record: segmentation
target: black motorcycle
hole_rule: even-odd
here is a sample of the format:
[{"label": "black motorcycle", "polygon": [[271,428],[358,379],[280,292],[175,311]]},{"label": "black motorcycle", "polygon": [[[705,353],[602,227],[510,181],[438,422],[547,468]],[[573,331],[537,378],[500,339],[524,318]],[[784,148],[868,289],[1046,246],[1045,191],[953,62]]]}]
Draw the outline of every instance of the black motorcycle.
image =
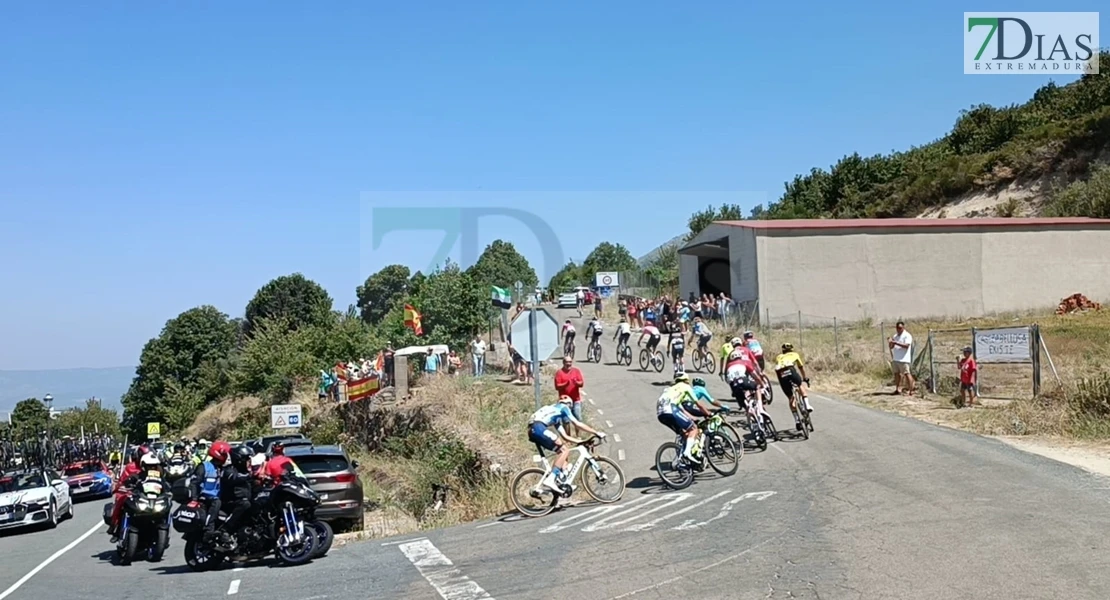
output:
[{"label": "black motorcycle", "polygon": [[[148,480],[133,484],[124,505],[116,549],[117,560],[120,565],[129,565],[136,558],[153,562],[160,562],[169,543],[169,537],[171,497],[160,480]],[[113,503],[108,503],[105,507],[104,519],[110,526]]]},{"label": "black motorcycle", "polygon": [[184,534],[185,545],[184,552],[186,563],[195,571],[214,569],[228,559],[239,560],[255,560],[273,554],[285,565],[296,565],[306,563],[319,555],[317,548],[320,536],[311,522],[315,522],[314,513],[321,500],[306,482],[291,479],[271,488],[265,488],[255,495],[251,509],[233,535],[233,543],[229,546],[221,542],[218,535],[206,532],[208,523],[221,524],[229,517],[222,510],[219,515],[210,515],[199,501],[190,501],[175,512],[173,519],[174,528]]}]

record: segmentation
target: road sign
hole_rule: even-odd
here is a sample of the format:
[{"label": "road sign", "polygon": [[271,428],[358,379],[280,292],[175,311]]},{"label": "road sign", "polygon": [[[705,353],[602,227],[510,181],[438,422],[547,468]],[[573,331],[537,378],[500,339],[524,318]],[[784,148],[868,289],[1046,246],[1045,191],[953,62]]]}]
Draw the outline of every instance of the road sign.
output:
[{"label": "road sign", "polygon": [[156,439],[160,438],[160,423],[152,422],[147,424],[147,437],[150,439]]},{"label": "road sign", "polygon": [[302,406],[299,404],[285,404],[281,405],[271,405],[271,427],[274,429],[297,428],[301,427],[303,423],[302,416]]},{"label": "road sign", "polygon": [[[559,346],[559,321],[544,308],[536,308],[536,335],[539,361],[547,360]],[[518,314],[511,326],[512,344],[526,362],[531,360],[531,337],[529,329],[529,309]]]},{"label": "road sign", "polygon": [[597,287],[602,287],[619,286],[619,276],[618,272],[597,272],[595,282]]}]

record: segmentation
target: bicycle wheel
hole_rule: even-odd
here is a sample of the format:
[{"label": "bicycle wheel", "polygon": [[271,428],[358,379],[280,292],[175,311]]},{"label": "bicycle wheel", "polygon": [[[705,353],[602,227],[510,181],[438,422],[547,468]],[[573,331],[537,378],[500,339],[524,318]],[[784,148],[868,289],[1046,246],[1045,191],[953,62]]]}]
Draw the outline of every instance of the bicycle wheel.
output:
[{"label": "bicycle wheel", "polygon": [[626,366],[630,366],[632,362],[632,352],[630,348],[626,345],[624,348],[623,355],[624,363]]},{"label": "bicycle wheel", "polygon": [[[594,457],[601,474],[588,466],[582,470],[581,479],[585,490],[590,497],[601,503],[611,503],[620,500],[625,490],[625,478],[622,470],[617,463],[607,457]],[[605,479],[604,483],[601,478]]]},{"label": "bicycle wheel", "polygon": [[[529,517],[539,517],[547,515],[555,508],[558,498],[551,490],[540,484],[545,475],[545,470],[535,467],[521,470],[513,479],[510,485],[510,494],[512,503],[522,515]],[[535,490],[539,490],[538,497],[531,494]]]},{"label": "bicycle wheel", "polygon": [[645,371],[648,369],[649,362],[650,356],[646,348],[645,348],[640,351],[639,358],[639,364],[641,369]]},{"label": "bicycle wheel", "polygon": [[801,410],[803,417],[804,421],[804,425],[808,430],[809,432],[813,432],[814,430],[811,419],[811,413],[807,410],[804,409],[804,402]]},{"label": "bicycle wheel", "polygon": [[655,459],[656,470],[665,485],[669,488],[676,490],[685,489],[692,484],[694,477],[693,471],[681,458],[682,448],[674,442],[666,442],[658,448]]},{"label": "bicycle wheel", "polygon": [[796,403],[791,409],[793,415],[796,423],[800,424],[800,429],[803,439],[809,440],[809,430],[806,424],[805,411],[801,409]]},{"label": "bicycle wheel", "polygon": [[600,344],[594,344],[593,358],[594,362],[600,364],[602,356],[602,349]]},{"label": "bicycle wheel", "polygon": [[657,372],[662,372],[665,365],[665,361],[662,352],[656,351],[654,355],[653,366]]},{"label": "bicycle wheel", "polygon": [[726,422],[722,421],[717,430],[717,433],[722,435],[730,440],[733,444],[737,454],[737,462],[743,458],[745,447],[743,437],[734,426]]},{"label": "bicycle wheel", "polygon": [[711,355],[707,355],[704,364],[706,371],[710,374],[714,374],[717,366],[714,357]]},{"label": "bicycle wheel", "polygon": [[777,442],[780,441],[778,433],[770,416],[765,413],[762,418],[762,424],[764,429],[768,436]]},{"label": "bicycle wheel", "polygon": [[731,476],[737,471],[739,460],[735,446],[729,438],[717,432],[706,434],[705,445],[702,451],[706,453],[707,460],[714,471],[723,476]]},{"label": "bicycle wheel", "polygon": [[757,419],[753,419],[750,411],[747,415],[748,430],[752,433],[757,446],[761,451],[765,451],[767,448],[767,436],[765,430],[762,428]]}]

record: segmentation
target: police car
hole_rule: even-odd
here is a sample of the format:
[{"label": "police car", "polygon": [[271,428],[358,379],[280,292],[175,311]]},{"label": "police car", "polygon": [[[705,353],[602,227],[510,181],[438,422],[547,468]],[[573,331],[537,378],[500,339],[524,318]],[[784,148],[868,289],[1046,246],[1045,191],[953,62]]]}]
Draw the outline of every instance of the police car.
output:
[{"label": "police car", "polygon": [[61,519],[73,517],[74,508],[68,484],[55,471],[48,469],[36,469],[10,472],[0,475],[0,530],[42,525],[52,528],[56,526]]}]

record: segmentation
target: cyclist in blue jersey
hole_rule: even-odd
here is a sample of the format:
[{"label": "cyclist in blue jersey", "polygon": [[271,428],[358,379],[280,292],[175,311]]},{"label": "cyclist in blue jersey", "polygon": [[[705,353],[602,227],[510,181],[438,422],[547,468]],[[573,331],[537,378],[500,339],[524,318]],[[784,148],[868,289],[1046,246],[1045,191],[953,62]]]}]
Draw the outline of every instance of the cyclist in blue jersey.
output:
[{"label": "cyclist in blue jersey", "polygon": [[706,388],[706,383],[704,379],[700,378],[694,378],[691,382],[694,394],[694,399],[684,399],[682,407],[686,412],[696,417],[708,418],[717,412],[723,412],[727,414],[730,410],[728,407],[719,403],[711,396]]},{"label": "cyclist in blue jersey", "polygon": [[571,447],[561,442],[565,441],[571,444],[581,444],[583,441],[569,436],[564,429],[565,425],[572,424],[578,429],[605,439],[606,434],[577,420],[571,410],[572,399],[564,394],[556,404],[541,407],[532,415],[528,433],[528,440],[540,447],[556,454],[553,470],[542,483],[556,492],[561,492],[562,476],[569,458]]},{"label": "cyclist in blue jersey", "polygon": [[693,342],[695,335],[698,339],[697,348],[702,351],[708,354],[708,345],[713,335],[700,316],[694,317],[694,323],[689,341]]}]

